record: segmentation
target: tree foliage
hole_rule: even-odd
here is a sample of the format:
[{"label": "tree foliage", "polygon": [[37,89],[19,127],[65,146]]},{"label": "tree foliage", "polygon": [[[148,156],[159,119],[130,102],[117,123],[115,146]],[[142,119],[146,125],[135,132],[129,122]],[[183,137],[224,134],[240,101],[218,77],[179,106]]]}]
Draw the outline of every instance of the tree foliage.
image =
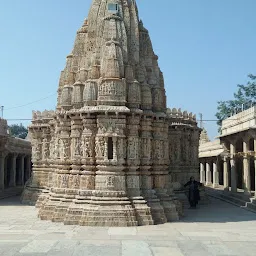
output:
[{"label": "tree foliage", "polygon": [[23,139],[25,139],[26,138],[28,133],[28,129],[21,124],[20,125],[16,124],[14,124],[7,127],[9,128],[9,132],[11,136],[17,137]]},{"label": "tree foliage", "polygon": [[219,126],[219,132],[223,120],[229,117],[233,114],[240,112],[245,109],[249,108],[250,106],[255,105],[256,99],[256,76],[255,76],[251,74],[247,76],[251,79],[248,81],[247,85],[237,85],[238,89],[236,93],[234,93],[234,97],[232,100],[224,101],[219,101],[218,103],[216,116],[218,120],[217,123]]}]

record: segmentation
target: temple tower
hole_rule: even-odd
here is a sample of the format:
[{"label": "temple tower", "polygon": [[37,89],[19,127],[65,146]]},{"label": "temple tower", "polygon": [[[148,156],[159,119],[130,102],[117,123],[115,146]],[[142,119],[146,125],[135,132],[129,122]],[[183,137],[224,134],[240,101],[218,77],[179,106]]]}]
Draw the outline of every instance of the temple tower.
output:
[{"label": "temple tower", "polygon": [[[135,0],[94,0],[87,19],[78,31],[73,50],[67,58],[66,67],[61,73],[58,91],[57,107],[55,112],[35,113],[30,130],[34,152],[33,178],[23,193],[23,201],[36,201],[40,218],[70,224],[94,226],[131,226],[157,224],[178,219],[177,202],[169,192],[170,161],[169,152],[169,117],[167,113],[163,74],[158,67],[158,58],[154,53],[149,34],[139,17]],[[191,115],[186,122],[195,126],[195,118]]]}]

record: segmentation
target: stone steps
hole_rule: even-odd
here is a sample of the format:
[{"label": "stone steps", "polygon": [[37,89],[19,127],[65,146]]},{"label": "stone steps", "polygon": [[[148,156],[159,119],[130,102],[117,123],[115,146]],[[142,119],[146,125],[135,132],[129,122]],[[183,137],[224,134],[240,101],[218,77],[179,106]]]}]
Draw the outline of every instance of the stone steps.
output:
[{"label": "stone steps", "polygon": [[254,198],[250,198],[250,202],[248,202],[246,203],[246,207],[256,212],[256,199]]},{"label": "stone steps", "polygon": [[252,197],[250,197],[250,195],[247,196],[241,193],[239,193],[235,194],[231,192],[227,192],[222,190],[217,190],[208,188],[206,191],[209,196],[217,198],[221,200],[239,207],[248,211],[256,213],[256,199]]}]

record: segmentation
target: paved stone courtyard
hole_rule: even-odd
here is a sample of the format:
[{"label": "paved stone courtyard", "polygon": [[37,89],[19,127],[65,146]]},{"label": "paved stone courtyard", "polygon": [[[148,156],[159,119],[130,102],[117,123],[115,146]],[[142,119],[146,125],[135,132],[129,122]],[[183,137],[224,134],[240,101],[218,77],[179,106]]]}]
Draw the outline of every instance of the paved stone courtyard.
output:
[{"label": "paved stone courtyard", "polygon": [[97,228],[87,227],[65,226],[61,223],[53,223],[44,221],[40,221],[37,217],[37,211],[34,207],[21,205],[18,198],[0,200],[0,255],[26,255],[37,256],[41,255],[54,256],[147,256],[209,256],[213,255],[226,256],[226,255],[233,256],[237,255],[242,256],[256,256],[256,215],[252,213],[215,199],[211,199],[211,204],[207,206],[200,206],[200,209],[194,210],[186,210],[186,216],[181,222],[173,223],[169,223],[157,226],[149,226],[130,228]]}]

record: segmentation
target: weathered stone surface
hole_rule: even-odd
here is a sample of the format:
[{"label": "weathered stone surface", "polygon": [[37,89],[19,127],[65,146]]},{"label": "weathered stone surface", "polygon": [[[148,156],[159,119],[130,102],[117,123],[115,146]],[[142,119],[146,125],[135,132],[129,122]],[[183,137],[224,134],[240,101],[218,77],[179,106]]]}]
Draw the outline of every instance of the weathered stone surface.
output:
[{"label": "weathered stone surface", "polygon": [[34,112],[32,124],[29,129],[33,150],[33,178],[30,184],[26,187],[23,200],[36,202],[41,219],[68,224],[88,226],[124,226],[128,227],[157,224],[178,220],[182,213],[182,207],[173,197],[172,182],[183,184],[191,175],[198,176],[198,156],[199,134],[195,116],[177,109],[167,109],[163,75],[158,65],[158,58],[153,50],[149,34],[139,19],[135,1],[125,0],[116,0],[98,1],[94,0],[88,16],[81,29],[78,30],[73,51],[67,58],[67,64],[61,74],[58,92],[58,102],[56,111]]}]

